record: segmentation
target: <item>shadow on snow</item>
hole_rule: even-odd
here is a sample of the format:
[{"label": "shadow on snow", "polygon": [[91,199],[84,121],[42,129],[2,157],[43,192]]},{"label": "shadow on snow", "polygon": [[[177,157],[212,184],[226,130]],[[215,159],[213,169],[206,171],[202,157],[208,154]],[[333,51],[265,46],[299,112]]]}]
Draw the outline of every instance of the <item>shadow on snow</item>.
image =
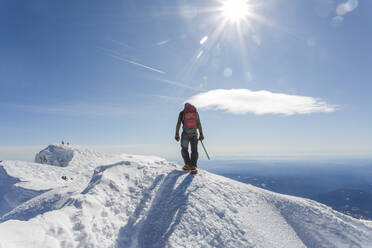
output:
[{"label": "shadow on snow", "polygon": [[[150,193],[146,193],[140,203],[137,207],[133,215],[129,220],[126,226],[122,227],[120,230],[116,246],[120,248],[134,247],[145,248],[152,247],[150,248],[164,247],[169,238],[181,220],[182,216],[186,210],[189,193],[185,194],[187,189],[195,176],[188,174],[179,185],[175,189],[175,185],[178,179],[181,175],[185,175],[185,172],[175,170],[168,174],[163,181],[147,214],[143,213],[147,201],[151,200],[151,196]],[[149,188],[150,192],[158,185],[162,178],[158,176],[153,185]],[[146,215],[143,219],[139,221],[141,214]]]},{"label": "shadow on snow", "polygon": [[[8,175],[4,168],[0,164],[0,224],[10,218],[5,217],[8,212],[25,202],[44,193],[49,190],[39,190],[41,191],[26,189],[21,187],[15,186],[15,184],[21,182],[18,178],[15,178]],[[16,219],[24,220],[22,217]]]},{"label": "shadow on snow", "polygon": [[[73,205],[79,208],[79,203],[70,197],[73,195],[78,194],[78,192],[72,191],[67,187],[62,187],[49,190],[36,191],[14,186],[15,183],[19,182],[19,179],[10,177],[5,171],[1,165],[0,167],[0,223],[13,219],[14,220],[19,220],[26,221],[37,216],[54,210],[58,210],[66,206]],[[95,169],[92,177],[88,185],[80,194],[86,194],[98,184],[103,176],[103,172],[108,169],[116,166],[127,165],[131,163],[127,161],[123,161],[115,164],[100,166]],[[11,203],[9,199],[12,199]]]}]

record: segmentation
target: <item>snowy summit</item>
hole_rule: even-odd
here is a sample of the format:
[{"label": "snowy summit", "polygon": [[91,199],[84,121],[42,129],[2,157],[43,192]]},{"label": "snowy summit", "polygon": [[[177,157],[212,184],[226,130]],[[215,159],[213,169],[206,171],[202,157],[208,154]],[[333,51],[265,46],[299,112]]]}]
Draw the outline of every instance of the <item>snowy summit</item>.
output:
[{"label": "snowy summit", "polygon": [[201,169],[199,175],[191,175],[180,170],[181,166],[157,157],[129,155],[109,155],[75,146],[51,145],[36,155],[35,163],[16,161],[4,161],[0,163],[0,248],[23,247],[150,247],[253,247],[272,248],[279,247],[288,248],[315,247],[372,247],[372,222],[358,220],[337,212],[326,206],[311,200],[274,193],[213,174]]}]

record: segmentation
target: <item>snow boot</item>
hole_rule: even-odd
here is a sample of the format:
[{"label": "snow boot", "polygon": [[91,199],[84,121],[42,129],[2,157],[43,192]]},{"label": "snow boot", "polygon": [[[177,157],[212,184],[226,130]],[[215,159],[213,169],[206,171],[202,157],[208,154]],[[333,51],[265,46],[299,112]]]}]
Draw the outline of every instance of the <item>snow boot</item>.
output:
[{"label": "snow boot", "polygon": [[184,165],[182,168],[182,170],[187,171],[188,171],[192,168],[188,165]]},{"label": "snow boot", "polygon": [[189,171],[191,175],[192,174],[197,174],[198,172],[198,171],[196,167],[191,167]]}]

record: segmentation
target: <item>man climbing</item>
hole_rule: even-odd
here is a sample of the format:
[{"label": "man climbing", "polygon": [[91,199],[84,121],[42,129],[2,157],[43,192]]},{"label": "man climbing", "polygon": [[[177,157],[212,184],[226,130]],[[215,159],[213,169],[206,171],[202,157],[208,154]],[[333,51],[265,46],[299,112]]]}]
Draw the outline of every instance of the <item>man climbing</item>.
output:
[{"label": "man climbing", "polygon": [[[197,173],[197,169],[198,151],[197,147],[198,143],[198,135],[197,128],[199,131],[199,140],[203,140],[204,138],[201,124],[199,116],[197,111],[195,107],[189,103],[185,103],[184,110],[179,113],[178,121],[176,127],[175,139],[178,141],[180,140],[179,133],[181,122],[183,125],[183,131],[181,135],[181,153],[185,164],[182,169],[190,171],[190,173],[195,174]],[[190,157],[188,149],[190,142],[191,148],[191,157]]]}]

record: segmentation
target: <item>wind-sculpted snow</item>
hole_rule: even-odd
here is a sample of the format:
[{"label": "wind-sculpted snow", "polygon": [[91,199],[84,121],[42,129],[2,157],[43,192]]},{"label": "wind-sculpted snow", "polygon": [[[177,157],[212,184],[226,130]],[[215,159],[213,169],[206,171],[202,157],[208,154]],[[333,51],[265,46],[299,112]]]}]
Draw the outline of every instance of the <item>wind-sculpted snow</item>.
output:
[{"label": "wind-sculpted snow", "polygon": [[[5,214],[10,211],[15,207],[24,202],[42,193],[46,191],[37,191],[15,186],[15,184],[19,182],[20,179],[9,176],[2,166],[0,164],[0,217]],[[3,220],[0,218],[0,223]]]},{"label": "wind-sculpted snow", "polygon": [[116,164],[104,166],[97,167],[94,171],[94,173],[91,180],[88,185],[81,193],[84,194],[88,193],[96,184],[100,183],[102,177],[105,170],[106,170],[113,167],[123,165],[130,165],[130,162],[126,161],[123,161]]},{"label": "wind-sculpted snow", "polygon": [[[15,161],[6,161],[1,164],[3,169],[0,175],[4,193],[12,187],[39,193],[2,208],[3,214],[0,225],[0,247],[116,247],[120,248],[195,247],[258,247],[269,248],[282,247],[288,248],[315,247],[372,247],[372,222],[357,220],[334,211],[326,206],[310,200],[277,194],[200,170],[200,175],[191,175],[180,170],[180,166],[160,158],[128,155],[109,155],[99,153],[78,147],[69,147],[73,152],[73,156],[67,167],[61,167]],[[62,180],[60,176],[66,176],[67,180]]]},{"label": "wind-sculpted snow", "polygon": [[47,212],[55,210],[60,209],[70,203],[70,196],[74,193],[65,188],[61,189],[62,188],[58,188],[53,190],[47,191],[42,191],[34,197],[29,200],[25,201],[18,205],[10,211],[3,215],[0,219],[0,223],[11,219],[16,220],[20,220],[27,221],[37,216]]},{"label": "wind-sculpted snow", "polygon": [[65,167],[66,166],[67,166],[72,159],[73,157],[73,150],[71,149],[67,146],[49,145],[48,147],[38,153],[35,157],[35,162],[37,163],[46,164]]}]

